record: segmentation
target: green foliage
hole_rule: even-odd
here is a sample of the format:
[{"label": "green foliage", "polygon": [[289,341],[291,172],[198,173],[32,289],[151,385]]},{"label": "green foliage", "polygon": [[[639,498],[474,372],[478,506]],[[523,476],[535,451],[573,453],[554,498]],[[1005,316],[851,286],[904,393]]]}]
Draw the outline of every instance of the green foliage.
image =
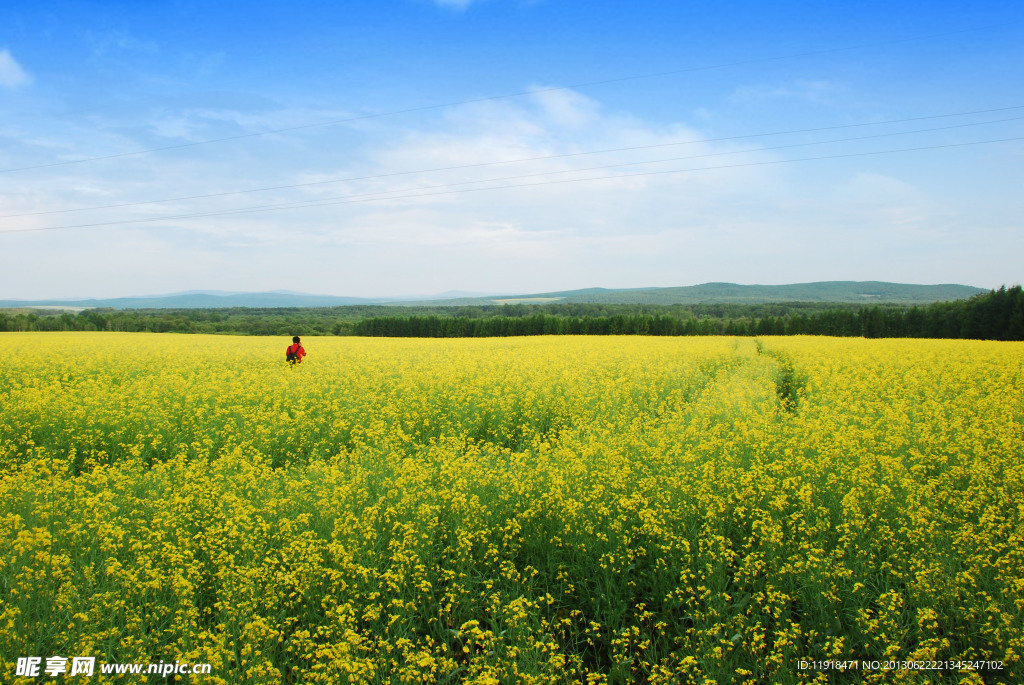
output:
[{"label": "green foliage", "polygon": [[90,309],[74,315],[54,311],[0,312],[0,331],[95,331],[205,333],[275,336],[310,335],[350,335],[396,337],[491,337],[545,335],[722,335],[737,336],[810,334],[849,337],[888,338],[895,337],[1024,340],[1024,295],[1020,286],[1005,287],[967,299],[912,306],[893,304],[866,306],[837,302],[779,302],[756,304],[630,304],[566,302],[553,304],[523,304],[448,306],[440,305],[418,306],[362,305],[314,308],[149,309],[137,310]]}]

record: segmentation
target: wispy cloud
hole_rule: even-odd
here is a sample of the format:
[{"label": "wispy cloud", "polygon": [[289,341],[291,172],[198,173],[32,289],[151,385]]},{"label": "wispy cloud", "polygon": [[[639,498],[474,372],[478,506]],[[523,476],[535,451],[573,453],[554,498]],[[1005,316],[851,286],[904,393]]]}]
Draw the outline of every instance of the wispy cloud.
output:
[{"label": "wispy cloud", "polygon": [[0,50],[0,86],[14,87],[26,84],[32,81],[31,77],[18,62],[14,59],[8,49]]},{"label": "wispy cloud", "polygon": [[159,47],[155,42],[140,39],[126,32],[118,30],[89,31],[86,35],[86,39],[92,50],[94,56],[101,57],[114,53],[123,52],[131,52],[154,53],[158,51]]},{"label": "wispy cloud", "polygon": [[479,0],[433,0],[437,5],[458,10],[463,10]]},{"label": "wispy cloud", "polygon": [[[929,269],[942,268],[952,281],[987,283],[976,270],[961,265],[955,203],[937,197],[903,168],[868,165],[869,156],[849,164],[771,165],[788,157],[815,156],[811,149],[792,156],[751,141],[707,140],[707,133],[683,121],[665,124],[613,109],[579,92],[537,89],[531,96],[513,101],[484,101],[452,106],[423,121],[366,121],[356,137],[347,127],[330,127],[151,156],[127,157],[117,163],[61,167],[46,175],[48,190],[31,178],[14,177],[0,191],[0,215],[204,194],[242,188],[275,187],[272,191],[68,214],[28,216],[6,220],[10,230],[141,218],[145,223],[4,236],[20,257],[0,269],[0,285],[10,297],[60,296],[88,284],[81,296],[168,292],[191,287],[262,290],[278,288],[370,296],[480,289],[495,292],[536,292],[597,285],[606,287],[667,286],[718,280],[764,283],[829,279],[930,280]],[[115,150],[140,146],[130,135],[198,139],[239,131],[281,128],[295,122],[336,118],[340,114],[299,109],[249,111],[198,107],[170,114],[102,142]],[[1009,246],[1019,246],[1011,212],[998,206],[976,223]],[[209,215],[194,219],[150,221],[154,218],[308,201],[319,204],[265,212]],[[91,265],[97,260],[130,265],[97,281]],[[919,244],[928,244],[934,257],[918,264]],[[995,266],[1012,270],[1010,250]],[[993,263],[981,253],[974,264]],[[827,153],[861,149],[828,147]]]},{"label": "wispy cloud", "polygon": [[740,86],[732,93],[731,100],[742,102],[760,102],[777,99],[799,100],[821,104],[827,104],[834,103],[845,94],[846,88],[840,84],[825,80],[798,80],[792,83],[780,85],[768,85]]}]

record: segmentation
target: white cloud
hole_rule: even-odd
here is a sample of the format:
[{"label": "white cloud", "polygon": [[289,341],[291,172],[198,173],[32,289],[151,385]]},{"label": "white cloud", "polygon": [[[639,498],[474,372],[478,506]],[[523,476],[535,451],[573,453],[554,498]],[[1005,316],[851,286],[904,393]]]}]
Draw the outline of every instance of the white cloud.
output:
[{"label": "white cloud", "polygon": [[26,84],[32,81],[31,77],[13,57],[8,49],[0,50],[0,86],[13,87]]},{"label": "white cloud", "polygon": [[463,10],[478,0],[434,0],[435,4],[444,7],[459,10]]},{"label": "white cloud", "polygon": [[923,199],[920,193],[911,184],[891,176],[875,173],[858,172],[849,179],[837,186],[835,196],[838,201],[852,202],[866,206],[886,206],[919,202]]},{"label": "white cloud", "polygon": [[94,57],[101,57],[118,52],[130,52],[153,53],[158,52],[158,45],[154,42],[140,39],[126,32],[118,30],[102,30],[98,31],[91,31],[86,34],[86,39],[91,46]]},{"label": "white cloud", "polygon": [[[391,126],[364,139],[357,148],[346,148],[344,168],[323,164],[332,147],[314,136],[303,149],[304,139],[287,136],[244,146],[226,145],[197,165],[176,156],[128,158],[119,166],[124,177],[90,176],[90,167],[68,167],[66,178],[32,206],[69,207],[216,192],[222,190],[455,167],[444,171],[409,173],[270,193],[69,215],[17,219],[16,228],[153,216],[290,201],[336,198],[342,202],[320,207],[68,232],[106,245],[111,264],[135,258],[112,237],[128,232],[168,243],[162,253],[170,264],[198,252],[226,258],[234,252],[262,265],[271,280],[291,271],[304,252],[311,266],[301,269],[307,284],[292,289],[360,295],[397,295],[455,288],[500,291],[550,290],[587,285],[669,285],[693,281],[677,264],[707,249],[709,217],[727,220],[729,197],[743,192],[748,199],[773,187],[778,176],[753,168],[676,175],[618,176],[612,165],[731,151],[729,147],[704,143],[592,155],[579,152],[699,140],[702,134],[684,125],[662,127],[604,110],[599,102],[570,91],[546,91],[521,100],[480,102],[448,108],[442,115],[399,130]],[[153,283],[143,284],[149,276],[132,274],[141,283],[121,291],[155,292],[188,289],[169,285],[174,268],[152,270]],[[722,163],[713,159],[647,162],[618,170],[631,174]],[[153,123],[166,135],[190,135],[190,121],[167,117]],[[233,177],[244,164],[235,155],[250,148],[269,152],[246,169],[247,178]],[[371,193],[389,194],[396,199],[372,202],[344,202],[344,197]],[[96,203],[96,189],[116,188],[119,196]],[[729,163],[764,158],[759,152],[726,157]],[[221,267],[226,282],[244,271]],[[64,278],[73,280],[77,267],[70,266]],[[524,185],[490,191],[487,187]]]},{"label": "white cloud", "polygon": [[[700,133],[681,124],[663,128],[602,110],[599,104],[574,92],[548,92],[531,97],[525,103],[493,102],[459,106],[446,112],[439,127],[408,129],[404,135],[368,150],[360,169],[337,170],[336,176],[464,166],[444,171],[378,178],[346,184],[351,194],[390,193],[397,199],[296,212],[294,217],[323,212],[320,222],[333,215],[336,228],[317,234],[322,239],[333,236],[336,249],[356,244],[364,251],[384,251],[386,263],[404,265],[384,280],[408,281],[395,292],[411,292],[423,273],[455,274],[498,290],[546,290],[584,284],[684,284],[692,279],[677,267],[684,254],[687,260],[710,257],[707,251],[718,229],[709,227],[747,209],[729,210],[730,198],[742,194],[747,201],[771,192],[782,175],[753,168],[643,176],[622,176],[604,166],[737,151],[730,147],[703,143],[592,155],[579,152],[700,140]],[[652,162],[623,167],[621,173],[634,174],[764,159],[763,153],[749,152],[722,158]],[[484,188],[515,185],[497,191]],[[424,192],[421,198],[401,197]]]},{"label": "white cloud", "polygon": [[[11,297],[79,294],[84,297],[169,292],[191,289],[270,290],[280,288],[358,296],[410,295],[455,290],[521,293],[594,286],[613,287],[673,286],[712,281],[776,283],[831,279],[957,281],[988,286],[989,282],[964,268],[958,241],[970,230],[959,226],[952,210],[972,215],[980,230],[993,225],[991,246],[1011,236],[1012,214],[995,209],[985,217],[941,196],[908,167],[885,168],[885,155],[828,164],[760,164],[782,160],[787,152],[759,149],[754,141],[699,142],[709,135],[687,123],[653,124],[575,92],[551,90],[524,98],[463,104],[415,121],[371,119],[357,132],[346,126],[316,128],[290,134],[54,170],[44,185],[28,176],[15,178],[0,191],[0,215],[340,179],[348,181],[258,193],[73,214],[8,219],[3,228],[17,229],[233,209],[304,200],[332,201],[324,206],[2,237],[19,254],[0,270],[0,293]],[[217,123],[249,130],[319,119],[297,109],[250,115],[194,108],[150,123],[165,135],[206,137],[203,127]],[[993,250],[973,262],[1008,271],[1016,268],[1009,255]],[[903,272],[927,242],[933,255],[917,279]],[[93,275],[95,261],[73,257],[72,249],[86,250],[111,267],[100,282]],[[371,192],[388,199],[363,201]],[[123,147],[139,147],[124,135]]]},{"label": "white cloud", "polygon": [[544,116],[553,124],[567,128],[579,128],[592,124],[598,119],[599,111],[598,103],[574,91],[561,88],[554,88],[539,86],[530,97],[542,108]]},{"label": "white cloud", "polygon": [[798,80],[794,82],[782,85],[768,85],[740,86],[733,91],[731,97],[732,101],[756,104],[762,102],[779,99],[804,101],[819,104],[835,104],[846,94],[847,90],[845,86],[828,80]]}]

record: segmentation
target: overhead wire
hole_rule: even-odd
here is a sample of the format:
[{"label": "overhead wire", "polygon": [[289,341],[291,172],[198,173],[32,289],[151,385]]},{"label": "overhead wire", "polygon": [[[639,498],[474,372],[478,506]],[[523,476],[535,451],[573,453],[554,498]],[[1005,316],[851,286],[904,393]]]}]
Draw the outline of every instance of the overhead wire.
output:
[{"label": "overhead wire", "polygon": [[[573,152],[513,159],[464,164],[370,175],[346,177],[299,183],[141,201],[84,207],[0,215],[0,219],[59,214],[140,206],[194,200],[325,185],[337,183],[384,179],[398,176],[441,172],[510,164],[631,151],[755,138],[819,132],[895,124],[1024,109],[1024,105],[1003,107],[881,121],[769,132],[661,143],[646,145]],[[1015,118],[992,121],[976,122],[948,127],[884,134],[879,136],[904,135],[920,132],[994,123],[1019,119]],[[863,138],[853,138],[827,142],[838,142]],[[796,145],[819,144],[813,142]],[[775,147],[759,149],[780,149]]]},{"label": "overhead wire", "polygon": [[[265,205],[251,206],[252,210],[273,209],[287,209],[330,204],[335,200],[344,200],[356,198],[371,198],[377,200],[387,200],[393,194],[485,183],[489,183],[564,174],[620,168],[624,167],[731,155],[812,146],[938,131],[984,124],[1020,120],[1024,117],[1013,118],[908,131],[799,143],[768,147],[751,148],[696,155],[629,162],[618,162],[611,164],[571,169],[553,170],[484,179],[477,179],[386,191],[380,191],[355,195],[324,197]],[[235,208],[221,211],[228,213],[247,210],[251,208]]]},{"label": "overhead wire", "polygon": [[582,82],[565,86],[538,88],[509,94],[497,95],[354,116],[262,131],[106,155],[5,169],[0,169],[0,173],[10,173],[78,164],[194,147],[217,143],[254,138],[269,135],[418,112],[476,103],[509,99],[531,95],[590,87],[600,85],[704,71],[848,51],[930,39],[1012,25],[1020,22],[1010,22],[972,27],[937,33],[848,46],[837,47],[715,64]]},{"label": "overhead wire", "polygon": [[412,199],[442,195],[585,182],[704,171],[847,158],[954,148],[1024,140],[1023,136],[996,139],[876,151],[838,154],[781,160],[770,160],[704,167],[619,174],[579,179],[563,179],[499,186],[453,190],[442,190],[426,193],[414,193],[390,197],[350,198],[303,205],[299,207],[271,206],[255,207],[117,221],[72,225],[0,230],[0,234],[24,233],[158,222],[239,214],[264,212],[365,202]]}]

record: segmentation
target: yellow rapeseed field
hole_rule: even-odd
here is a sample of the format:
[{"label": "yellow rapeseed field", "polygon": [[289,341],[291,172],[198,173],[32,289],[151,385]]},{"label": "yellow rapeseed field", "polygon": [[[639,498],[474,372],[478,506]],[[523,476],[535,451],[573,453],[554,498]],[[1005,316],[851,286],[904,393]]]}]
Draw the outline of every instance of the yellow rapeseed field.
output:
[{"label": "yellow rapeseed field", "polygon": [[[307,362],[293,368],[283,362],[286,339],[100,333],[0,334],[0,682],[57,681],[15,676],[17,658],[83,655],[109,662],[205,662],[212,674],[177,681],[201,683],[1024,683],[1024,343],[916,340],[569,337],[434,340],[307,338]],[[890,662],[945,665],[884,670]],[[836,660],[856,660],[857,669],[830,670]],[[67,682],[114,682],[100,674]]]}]

